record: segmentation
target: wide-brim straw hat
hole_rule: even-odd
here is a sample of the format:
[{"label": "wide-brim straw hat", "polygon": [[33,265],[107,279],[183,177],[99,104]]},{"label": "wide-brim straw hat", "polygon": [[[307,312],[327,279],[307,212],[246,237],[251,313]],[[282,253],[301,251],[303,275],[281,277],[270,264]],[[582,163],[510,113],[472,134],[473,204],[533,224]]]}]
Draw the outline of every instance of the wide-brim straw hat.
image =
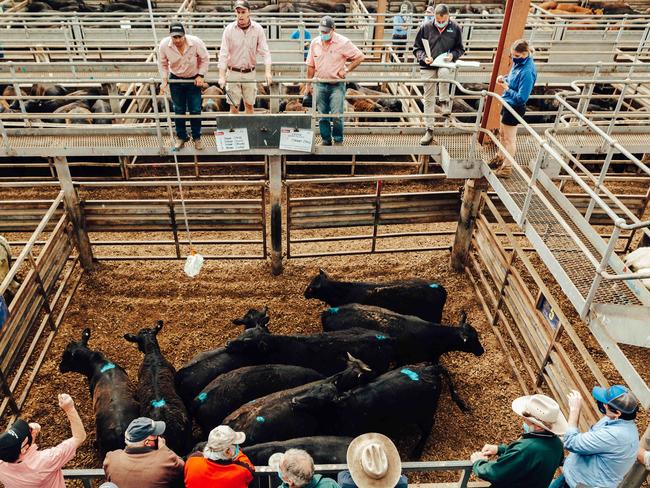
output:
[{"label": "wide-brim straw hat", "polygon": [[550,397],[540,394],[524,396],[515,399],[512,403],[512,407],[513,411],[527,420],[536,425],[557,435],[563,435],[568,427],[567,421],[561,411],[558,403]]},{"label": "wide-brim straw hat", "polygon": [[391,440],[384,435],[377,433],[367,433],[355,438],[348,447],[346,459],[353,481],[357,486],[365,488],[394,488],[401,475],[401,461],[397,449]]}]

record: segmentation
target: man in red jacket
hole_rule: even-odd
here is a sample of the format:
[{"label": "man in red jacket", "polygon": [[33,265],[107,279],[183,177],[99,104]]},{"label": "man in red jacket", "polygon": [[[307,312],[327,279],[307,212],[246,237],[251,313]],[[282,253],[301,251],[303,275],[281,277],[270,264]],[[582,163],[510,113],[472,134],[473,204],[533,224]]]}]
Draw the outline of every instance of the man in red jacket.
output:
[{"label": "man in red jacket", "polygon": [[228,426],[222,425],[212,430],[209,435],[206,445],[202,453],[195,453],[188,458],[185,465],[185,488],[202,488],[210,486],[217,486],[221,488],[246,488],[253,479],[254,467],[252,463],[244,453],[240,451],[240,446],[246,439],[244,432],[237,432]]}]

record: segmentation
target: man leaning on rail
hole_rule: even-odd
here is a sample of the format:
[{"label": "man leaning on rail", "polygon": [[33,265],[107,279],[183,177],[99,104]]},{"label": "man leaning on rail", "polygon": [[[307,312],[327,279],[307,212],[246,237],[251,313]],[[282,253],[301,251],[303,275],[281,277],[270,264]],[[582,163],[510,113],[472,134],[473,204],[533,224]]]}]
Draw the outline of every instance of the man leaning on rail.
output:
[{"label": "man leaning on rail", "polygon": [[[452,77],[449,69],[444,67],[435,67],[431,65],[437,57],[444,54],[446,62],[456,62],[465,52],[462,39],[462,31],[458,24],[451,20],[448,7],[444,4],[439,4],[435,7],[433,22],[425,22],[417,31],[414,43],[413,52],[420,66],[422,78],[428,80],[437,78],[444,79],[451,79]],[[451,102],[449,92],[449,83],[424,83],[424,110],[426,126],[426,131],[420,141],[420,145],[429,145],[434,141],[433,132],[436,93],[438,89],[442,113],[447,115],[451,113]],[[430,56],[426,51],[424,41],[429,42]]]},{"label": "man leaning on rail", "polygon": [[[198,37],[186,34],[182,24],[176,21],[170,25],[170,36],[164,38],[159,45],[159,68],[162,79],[160,94],[165,96],[170,80],[176,82],[171,84],[170,90],[174,111],[176,115],[175,124],[177,140],[175,144],[175,149],[180,151],[189,140],[186,125],[186,120],[183,116],[189,111],[190,115],[196,116],[201,114],[201,88],[204,86],[209,64],[209,54],[203,41]],[[190,122],[193,141],[196,149],[200,151],[204,147],[201,140],[201,117],[193,117]]]}]

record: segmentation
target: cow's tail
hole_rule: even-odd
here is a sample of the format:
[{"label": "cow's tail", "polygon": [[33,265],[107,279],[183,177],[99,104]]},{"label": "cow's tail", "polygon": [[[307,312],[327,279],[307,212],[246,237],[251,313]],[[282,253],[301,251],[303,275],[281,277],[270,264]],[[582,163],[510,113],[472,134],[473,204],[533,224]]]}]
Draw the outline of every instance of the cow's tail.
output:
[{"label": "cow's tail", "polygon": [[450,372],[442,365],[438,365],[439,371],[445,378],[450,391],[451,399],[456,403],[460,410],[466,413],[471,410],[469,406],[461,399],[454,385]]}]

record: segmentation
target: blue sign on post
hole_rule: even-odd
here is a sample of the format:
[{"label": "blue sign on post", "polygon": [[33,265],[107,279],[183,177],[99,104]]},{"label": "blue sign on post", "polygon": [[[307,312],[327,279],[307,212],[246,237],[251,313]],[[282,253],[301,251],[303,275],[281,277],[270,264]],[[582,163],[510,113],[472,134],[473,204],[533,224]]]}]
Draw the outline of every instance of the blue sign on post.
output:
[{"label": "blue sign on post", "polygon": [[0,330],[1,330],[7,320],[9,313],[8,308],[3,296],[0,293]]},{"label": "blue sign on post", "polygon": [[537,308],[546,319],[551,326],[554,330],[558,328],[559,324],[559,318],[552,308],[550,304],[542,293],[541,293],[537,303]]}]

